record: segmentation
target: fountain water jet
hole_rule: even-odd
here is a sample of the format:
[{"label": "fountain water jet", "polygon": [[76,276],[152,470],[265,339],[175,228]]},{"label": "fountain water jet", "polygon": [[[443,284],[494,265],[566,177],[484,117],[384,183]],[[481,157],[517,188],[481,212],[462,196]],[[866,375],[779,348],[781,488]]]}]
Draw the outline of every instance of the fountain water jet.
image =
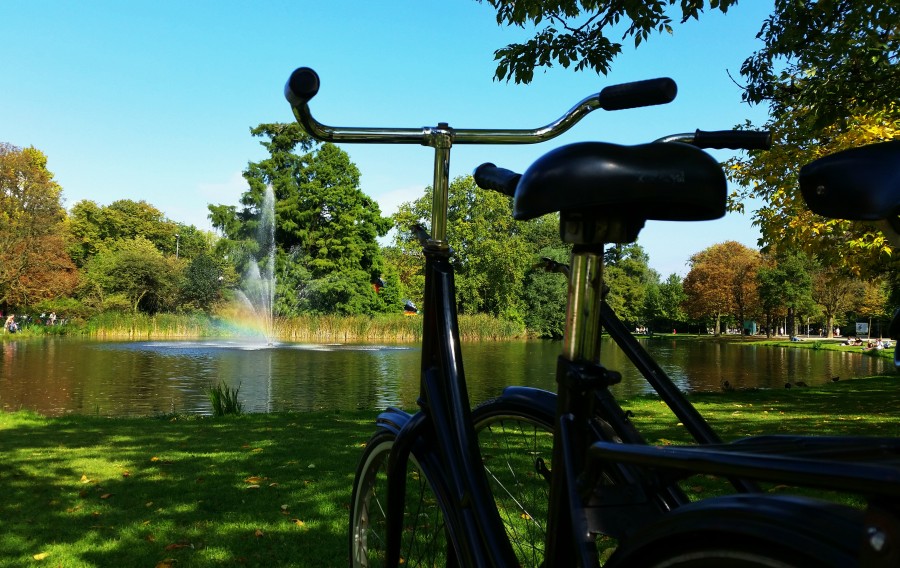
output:
[{"label": "fountain water jet", "polygon": [[270,184],[266,189],[257,232],[257,239],[260,255],[265,261],[261,270],[259,259],[251,257],[242,279],[241,289],[237,294],[244,308],[249,312],[254,327],[260,330],[268,345],[274,344],[274,314],[275,278],[274,274],[275,254],[275,231],[274,192]]}]

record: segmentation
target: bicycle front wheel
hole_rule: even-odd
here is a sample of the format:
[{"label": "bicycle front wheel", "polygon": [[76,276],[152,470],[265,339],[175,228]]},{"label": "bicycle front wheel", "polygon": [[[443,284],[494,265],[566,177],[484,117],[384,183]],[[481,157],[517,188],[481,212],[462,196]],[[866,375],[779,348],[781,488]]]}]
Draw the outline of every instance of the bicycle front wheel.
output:
[{"label": "bicycle front wheel", "polygon": [[[391,432],[377,432],[369,441],[357,471],[351,500],[350,535],[350,549],[351,567],[383,566],[386,562],[387,500],[387,462],[396,437]],[[400,562],[405,566],[446,566],[454,564],[453,555],[439,504],[428,478],[415,456],[411,455],[407,465],[405,507],[403,512]]]}]

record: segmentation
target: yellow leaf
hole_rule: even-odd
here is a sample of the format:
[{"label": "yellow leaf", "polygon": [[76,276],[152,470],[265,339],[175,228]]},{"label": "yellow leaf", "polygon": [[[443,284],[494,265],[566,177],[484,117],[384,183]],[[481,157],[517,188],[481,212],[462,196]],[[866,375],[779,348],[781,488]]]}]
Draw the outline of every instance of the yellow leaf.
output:
[{"label": "yellow leaf", "polygon": [[155,567],[156,568],[171,568],[177,563],[177,559],[168,558],[170,559],[165,559],[159,562]]},{"label": "yellow leaf", "polygon": [[33,559],[36,560],[42,560],[48,557],[51,554],[48,552],[44,552],[33,555]]},{"label": "yellow leaf", "polygon": [[294,518],[296,519],[291,519],[291,522],[298,526],[304,526],[305,524],[302,520],[298,519]]},{"label": "yellow leaf", "polygon": [[150,458],[150,461],[153,462],[159,461],[160,458],[159,458],[155,456]]},{"label": "yellow leaf", "polygon": [[263,537],[264,535],[263,531],[262,531],[259,529],[257,529],[254,534],[258,538]]},{"label": "yellow leaf", "polygon": [[80,481],[82,482],[80,483],[89,483],[90,481],[90,480],[87,476],[83,474]]},{"label": "yellow leaf", "polygon": [[107,493],[100,496],[101,499],[106,499],[110,498],[113,494],[111,493]]},{"label": "yellow leaf", "polygon": [[251,484],[246,487],[246,489],[258,489],[261,487],[257,484]]}]

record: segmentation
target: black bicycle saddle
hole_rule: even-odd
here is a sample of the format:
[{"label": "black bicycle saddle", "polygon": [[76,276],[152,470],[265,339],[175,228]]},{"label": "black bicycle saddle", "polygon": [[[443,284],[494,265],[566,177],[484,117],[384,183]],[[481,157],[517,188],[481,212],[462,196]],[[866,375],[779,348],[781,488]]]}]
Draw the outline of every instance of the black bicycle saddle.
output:
[{"label": "black bicycle saddle", "polygon": [[801,192],[811,211],[829,218],[872,221],[895,218],[900,214],[900,141],[889,141],[841,151],[814,161],[806,165],[800,170],[799,181]]},{"label": "black bicycle saddle", "polygon": [[695,147],[679,143],[654,143],[632,146],[624,146],[598,142],[583,142],[560,147],[542,156],[526,170],[516,187],[513,214],[517,220],[526,220],[556,211],[595,214],[599,217],[653,220],[692,221],[715,219],[724,215],[726,203],[726,180],[721,166],[710,155]]}]

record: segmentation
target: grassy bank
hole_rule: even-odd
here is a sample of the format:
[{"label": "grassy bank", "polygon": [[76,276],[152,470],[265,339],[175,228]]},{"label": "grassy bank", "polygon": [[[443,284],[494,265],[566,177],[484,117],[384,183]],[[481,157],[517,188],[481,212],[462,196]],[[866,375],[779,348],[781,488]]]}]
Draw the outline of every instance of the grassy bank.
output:
[{"label": "grassy bank", "polygon": [[[36,557],[51,566],[150,566],[207,567],[226,565],[259,566],[346,566],[346,530],[349,495],[357,459],[372,428],[374,412],[248,415],[219,418],[170,418],[110,419],[91,417],[45,418],[26,412],[0,414],[0,452],[4,457],[0,470],[0,567],[34,565]],[[900,390],[895,376],[836,382],[822,388],[701,394],[691,398],[726,440],[762,433],[801,433],[900,436]],[[637,397],[624,405],[652,444],[686,440],[684,430],[657,399]]]}]

